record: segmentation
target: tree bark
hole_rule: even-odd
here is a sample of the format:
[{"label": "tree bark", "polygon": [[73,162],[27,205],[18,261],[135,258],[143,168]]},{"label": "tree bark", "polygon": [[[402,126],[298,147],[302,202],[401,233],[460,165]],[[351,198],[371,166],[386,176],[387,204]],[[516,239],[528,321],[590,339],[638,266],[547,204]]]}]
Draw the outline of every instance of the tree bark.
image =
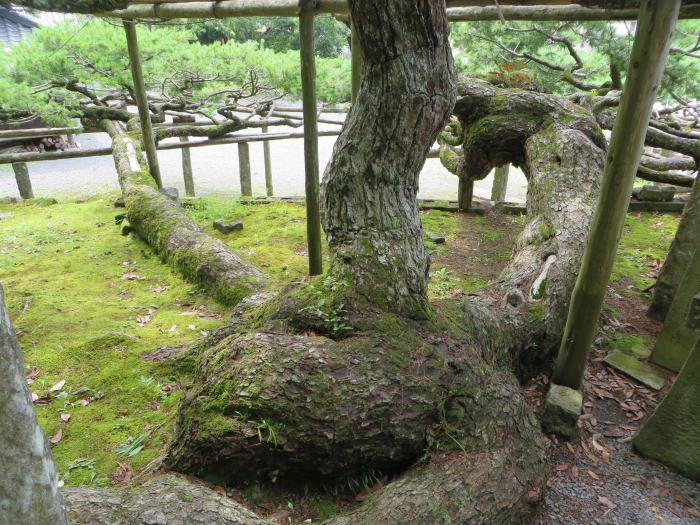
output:
[{"label": "tree bark", "polygon": [[689,199],[686,204],[670,250],[661,269],[655,284],[648,314],[653,319],[664,321],[670,308],[684,274],[687,270],[691,259],[700,238],[700,183],[696,180]]},{"label": "tree bark", "polygon": [[689,247],[691,251],[686,267],[670,307],[662,330],[658,337],[651,355],[652,361],[671,370],[676,372],[681,369],[695,343],[698,339],[698,331],[686,326],[686,318],[695,294],[700,288],[700,251],[697,238],[695,236],[693,246]]},{"label": "tree bark", "polygon": [[429,150],[448,118],[455,100],[453,63],[449,42],[444,0],[429,2],[415,0],[401,1],[356,0],[350,3],[352,18],[364,58],[362,85],[336,144],[333,157],[325,172],[321,189],[322,219],[330,247],[332,263],[331,274],[342,280],[353,283],[354,291],[387,309],[420,318],[426,317],[428,311],[427,292],[429,257],[423,244],[416,200],[419,174]]},{"label": "tree bark", "polygon": [[507,187],[509,171],[509,165],[497,167],[495,171],[493,185],[492,187],[491,200],[495,202],[502,202],[506,200]]},{"label": "tree bark", "polygon": [[4,300],[4,292],[0,284],[0,444],[0,472],[0,520],[3,524],[24,525],[59,525],[67,523],[62,498],[58,491],[58,479],[50,448],[39,426],[25,378],[22,354],[11,324]]},{"label": "tree bark", "polygon": [[259,517],[238,503],[203,484],[172,474],[163,474],[129,487],[106,490],[89,487],[71,487],[63,490],[68,507],[69,517],[72,525],[133,525],[137,524],[160,525],[170,524],[185,525],[273,525],[273,522]]}]

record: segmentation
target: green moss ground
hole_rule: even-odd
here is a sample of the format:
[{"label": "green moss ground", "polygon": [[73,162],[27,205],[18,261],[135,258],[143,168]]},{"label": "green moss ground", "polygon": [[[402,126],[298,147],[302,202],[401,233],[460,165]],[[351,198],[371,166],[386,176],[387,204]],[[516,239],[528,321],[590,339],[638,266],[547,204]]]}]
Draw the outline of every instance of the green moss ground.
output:
[{"label": "green moss ground", "polygon": [[[67,484],[107,483],[121,461],[138,470],[157,457],[170,437],[177,406],[189,379],[187,370],[141,359],[161,346],[183,347],[225,322],[226,309],[215,303],[160,262],[145,244],[133,237],[121,237],[113,216],[124,212],[112,206],[110,196],[101,196],[84,202],[7,204],[0,205],[0,280],[5,286],[9,309],[24,351],[27,370],[37,367],[38,374],[30,389],[39,396],[45,395],[51,386],[65,379],[64,393],[36,411],[49,438],[62,429],[64,437],[52,448],[61,474],[82,457],[92,468],[73,469]],[[244,205],[229,199],[208,197],[188,203],[188,211],[203,226],[280,283],[305,275],[307,267],[303,205],[287,203]],[[444,297],[449,290],[474,291],[486,285],[487,279],[478,273],[478,268],[506,264],[514,234],[525,219],[493,214],[483,217],[432,211],[421,214],[425,229],[448,236],[446,245],[427,244],[437,261],[432,267],[431,295]],[[651,283],[649,274],[667,250],[678,220],[677,216],[638,214],[628,217],[613,278],[617,282],[628,278],[640,288]],[[244,230],[223,236],[210,227],[213,219],[243,220]],[[116,448],[146,434],[144,450],[129,458],[119,457]],[[480,250],[466,259],[459,251],[470,242],[501,245],[498,250]],[[69,422],[61,422],[61,414],[71,414]],[[80,398],[91,400],[87,406],[81,406]]]},{"label": "green moss ground", "polygon": [[679,219],[679,215],[675,214],[643,213],[628,214],[621,239],[618,254],[611,279],[613,283],[621,281],[627,278],[639,290],[645,289],[653,284],[657,271],[664,260],[672,242]]}]

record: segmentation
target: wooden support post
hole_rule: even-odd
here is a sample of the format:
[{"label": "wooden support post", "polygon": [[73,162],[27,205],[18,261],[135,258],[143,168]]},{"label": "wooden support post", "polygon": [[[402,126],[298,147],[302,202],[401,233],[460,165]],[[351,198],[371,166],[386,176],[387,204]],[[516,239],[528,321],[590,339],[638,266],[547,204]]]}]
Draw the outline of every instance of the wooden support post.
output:
[{"label": "wooden support post", "polygon": [[[263,144],[264,166],[265,172],[266,194],[268,197],[272,197],[274,192],[273,191],[272,168],[271,165],[271,154],[269,141],[264,141]],[[262,133],[264,134],[268,133],[268,126],[262,126]]]},{"label": "wooden support post", "polygon": [[461,210],[470,210],[472,206],[473,194],[474,186],[474,182],[470,180],[468,181],[459,177],[458,192],[458,208]]},{"label": "wooden support post", "polygon": [[238,144],[238,152],[239,170],[241,193],[243,197],[252,197],[252,187],[251,174],[250,159],[249,144],[246,142],[242,142]]},{"label": "wooden support post", "polygon": [[553,376],[553,382],[573,389],[580,389],[590,347],[592,343],[614,261],[644,143],[645,135],[667,57],[680,6],[680,0],[649,0],[642,2],[624,90],[611,138],[601,190],[582,263],[572,296],[563,337]]},{"label": "wooden support post", "polygon": [[351,75],[352,81],[351,100],[354,104],[361,85],[364,59],[361,47],[357,38],[357,33],[353,22],[351,25]]},{"label": "wooden support post", "polygon": [[[183,176],[186,196],[193,197],[195,196],[194,184],[190,150],[188,147],[184,147],[181,152],[182,166]],[[180,143],[189,143],[189,138],[185,136],[180,138]]]},{"label": "wooden support post", "polygon": [[300,17],[300,43],[304,136],[305,180],[307,223],[307,236],[309,267],[309,275],[321,275],[322,271],[321,229],[319,203],[319,169],[318,146],[317,104],[316,93],[316,74],[314,50],[314,13],[312,9],[313,1],[301,1],[302,7]]},{"label": "wooden support post", "polygon": [[12,163],[12,165],[19,192],[22,199],[33,199],[34,196],[28,169],[27,164],[23,162]]},{"label": "wooden support post", "polygon": [[140,59],[135,21],[129,20],[125,20],[123,23],[125,30],[129,56],[131,72],[134,86],[134,93],[138,109],[142,134],[142,141],[145,150],[150,172],[160,190],[163,187],[161,177],[158,161],[146,91],[144,78]]},{"label": "wooden support post", "polygon": [[700,439],[698,439],[698,428],[700,428],[700,411],[698,407],[700,403],[700,332],[700,293],[692,299],[689,315],[686,320],[688,330],[694,331],[696,338],[695,345],[685,350],[687,358],[670,390],[641,428],[634,439],[634,447],[644,456],[658,461],[689,478],[700,482]]},{"label": "wooden support post", "polygon": [[690,352],[698,338],[698,334],[695,330],[687,326],[686,322],[688,313],[693,304],[694,296],[700,288],[700,251],[696,244],[683,276],[680,282],[670,307],[663,326],[651,355],[651,360],[660,365],[675,372],[679,372],[687,359]]},{"label": "wooden support post", "polygon": [[509,171],[509,166],[507,163],[506,165],[497,167],[495,170],[494,178],[491,195],[491,200],[494,202],[502,202],[506,200],[507,187]]},{"label": "wooden support post", "polygon": [[[193,177],[190,148],[186,147],[183,147],[181,153],[183,176],[186,196],[193,197],[195,196],[194,182]],[[196,119],[193,117],[188,118],[180,117],[175,117],[173,120],[174,123],[193,123]],[[184,136],[180,138],[180,142],[184,144],[189,144],[189,137]]]}]

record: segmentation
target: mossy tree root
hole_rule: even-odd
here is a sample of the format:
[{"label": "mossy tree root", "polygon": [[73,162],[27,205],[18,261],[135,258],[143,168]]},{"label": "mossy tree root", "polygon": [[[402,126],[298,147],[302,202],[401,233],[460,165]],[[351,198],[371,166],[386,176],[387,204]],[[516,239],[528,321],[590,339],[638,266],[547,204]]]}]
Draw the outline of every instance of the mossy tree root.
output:
[{"label": "mossy tree root", "polygon": [[188,280],[202,286],[215,298],[223,304],[231,305],[236,304],[242,299],[263,289],[266,284],[266,278],[256,267],[244,261],[224,244],[201,229],[182,209],[179,205],[159,192],[155,187],[134,141],[111,121],[102,121],[102,127],[111,135],[113,153],[130,225],[154,250],[159,256],[182,274]]},{"label": "mossy tree root", "polygon": [[[418,463],[372,498],[368,505],[336,523],[430,523],[436,518],[472,519],[479,523],[516,523],[533,510],[528,493],[542,483],[546,466],[538,423],[521,397],[516,377],[488,360],[462,328],[433,321],[421,324],[385,313],[378,324],[364,326],[363,334],[338,341],[286,333],[293,329],[277,319],[270,319],[261,332],[232,334],[211,348],[202,349],[194,388],[187,393],[180,411],[175,437],[163,466],[220,483],[238,485],[253,480],[338,484],[371,468],[392,474],[407,467],[424,453],[431,459]],[[411,496],[413,504],[395,506]]]},{"label": "mossy tree root", "polygon": [[204,485],[173,474],[165,474],[150,479],[141,484],[131,486],[127,488],[106,490],[89,487],[72,487],[62,490],[68,506],[69,522],[74,525],[124,525],[145,524],[171,524],[193,525],[198,524],[221,525],[272,525],[272,522],[259,517],[238,503]]},{"label": "mossy tree root", "polygon": [[463,130],[462,148],[456,151],[461,157],[459,175],[471,180],[483,178],[496,166],[514,164],[522,170],[528,179],[527,214],[528,220],[516,241],[513,257],[498,279],[481,298],[470,301],[467,311],[475,311],[474,317],[481,324],[480,337],[485,343],[496,334],[502,334],[500,342],[491,344],[495,351],[511,356],[517,364],[520,359],[541,364],[558,347],[566,317],[566,309],[587,237],[605,161],[606,142],[592,112],[561,97],[522,90],[501,89],[481,80],[465,77],[458,84],[459,98],[454,109]]}]

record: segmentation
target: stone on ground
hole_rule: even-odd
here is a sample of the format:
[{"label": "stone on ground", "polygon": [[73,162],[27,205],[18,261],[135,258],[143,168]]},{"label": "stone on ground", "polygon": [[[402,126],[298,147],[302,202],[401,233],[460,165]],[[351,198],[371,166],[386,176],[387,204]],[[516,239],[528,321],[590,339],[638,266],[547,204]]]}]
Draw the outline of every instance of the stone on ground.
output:
[{"label": "stone on ground", "polygon": [[226,234],[243,229],[243,225],[242,221],[225,221],[220,219],[214,221],[213,226],[216,230],[224,234]]},{"label": "stone on ground", "polygon": [[638,193],[638,199],[641,201],[664,202],[671,202],[675,195],[675,188],[672,186],[658,186],[648,185],[641,188]]},{"label": "stone on ground", "polygon": [[430,232],[426,232],[426,236],[427,236],[429,240],[437,244],[444,244],[446,240],[445,236],[443,235],[438,234]]},{"label": "stone on ground", "polygon": [[614,368],[635,379],[644,385],[654,390],[659,390],[665,385],[665,380],[648,365],[637,360],[634,356],[619,350],[613,350],[604,360],[605,363]]},{"label": "stone on ground", "polygon": [[546,398],[541,418],[541,423],[544,431],[548,433],[555,434],[568,439],[575,439],[578,435],[577,421],[581,413],[583,398],[580,391],[556,384],[552,384]]}]

